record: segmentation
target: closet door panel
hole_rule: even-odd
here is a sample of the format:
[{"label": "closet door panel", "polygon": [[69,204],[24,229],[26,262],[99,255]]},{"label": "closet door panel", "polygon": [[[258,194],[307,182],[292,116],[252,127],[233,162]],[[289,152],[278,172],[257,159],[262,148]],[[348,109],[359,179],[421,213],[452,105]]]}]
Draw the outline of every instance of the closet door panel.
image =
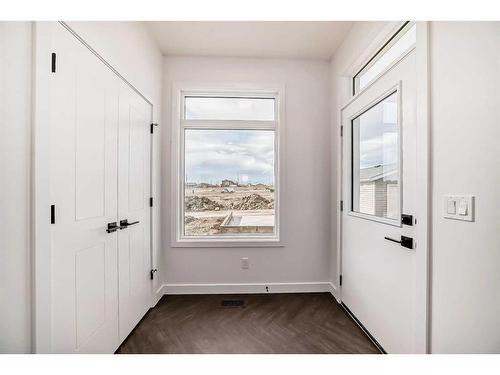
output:
[{"label": "closet door panel", "polygon": [[51,203],[55,205],[55,223],[51,226],[52,246],[52,351],[56,353],[112,353],[118,347],[118,274],[117,233],[106,233],[107,224],[117,220],[117,196],[118,84],[117,77],[70,33],[58,24],[54,30],[53,45],[57,58],[57,70],[51,74],[49,91],[50,101],[50,177]]},{"label": "closet door panel", "polygon": [[120,337],[123,341],[148,310],[151,304],[151,282],[150,278],[151,262],[150,209],[149,205],[150,189],[150,105],[144,101],[141,97],[126,85],[122,84],[120,90],[119,121],[119,150],[118,163],[119,167],[118,184],[118,216],[120,221],[127,220],[131,225],[127,226],[119,231],[119,298],[120,320]]}]

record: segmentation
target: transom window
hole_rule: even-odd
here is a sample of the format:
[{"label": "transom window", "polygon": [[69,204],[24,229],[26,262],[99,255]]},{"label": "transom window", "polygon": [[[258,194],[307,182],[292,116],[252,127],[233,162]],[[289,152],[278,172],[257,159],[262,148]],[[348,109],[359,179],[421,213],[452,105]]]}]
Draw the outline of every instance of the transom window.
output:
[{"label": "transom window", "polygon": [[271,121],[275,120],[275,98],[237,97],[217,97],[195,96],[186,96],[184,99],[184,118],[187,120],[240,120]]},{"label": "transom window", "polygon": [[353,94],[356,94],[373,81],[389,67],[397,61],[416,45],[416,25],[414,22],[406,21],[401,27],[383,46],[361,69],[353,78]]},{"label": "transom window", "polygon": [[278,172],[279,122],[279,96],[277,92],[246,92],[242,93],[206,92],[182,92],[181,97],[180,139],[179,204],[178,240],[213,241],[253,241],[278,240],[279,184]]}]

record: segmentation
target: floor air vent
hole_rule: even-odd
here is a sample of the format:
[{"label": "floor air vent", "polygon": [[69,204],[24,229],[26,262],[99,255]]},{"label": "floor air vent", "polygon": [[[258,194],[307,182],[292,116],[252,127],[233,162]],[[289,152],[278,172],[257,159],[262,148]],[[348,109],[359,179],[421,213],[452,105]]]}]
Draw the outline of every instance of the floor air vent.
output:
[{"label": "floor air vent", "polygon": [[243,307],[244,305],[244,300],[223,300],[221,304],[224,307]]}]

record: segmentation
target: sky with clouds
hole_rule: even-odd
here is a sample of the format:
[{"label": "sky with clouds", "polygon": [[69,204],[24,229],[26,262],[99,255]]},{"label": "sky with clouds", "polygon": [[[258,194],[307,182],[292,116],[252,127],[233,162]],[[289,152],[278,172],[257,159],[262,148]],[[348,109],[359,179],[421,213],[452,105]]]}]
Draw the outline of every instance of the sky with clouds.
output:
[{"label": "sky with clouds", "polygon": [[274,131],[260,130],[210,130],[186,129],[185,134],[185,174],[186,182],[196,182],[219,183],[224,179],[228,179],[242,183],[256,183],[273,184],[274,168]]},{"label": "sky with clouds", "polygon": [[397,111],[396,94],[393,94],[380,103],[361,115],[358,119],[354,121],[354,126],[359,126],[360,155],[359,156],[360,168],[366,168],[379,165],[385,165],[397,163],[398,152]]},{"label": "sky with clouds", "polygon": [[274,120],[275,114],[274,112],[275,100],[271,98],[219,97],[197,97],[189,96],[185,98],[185,118],[191,120],[250,120],[259,121]]}]

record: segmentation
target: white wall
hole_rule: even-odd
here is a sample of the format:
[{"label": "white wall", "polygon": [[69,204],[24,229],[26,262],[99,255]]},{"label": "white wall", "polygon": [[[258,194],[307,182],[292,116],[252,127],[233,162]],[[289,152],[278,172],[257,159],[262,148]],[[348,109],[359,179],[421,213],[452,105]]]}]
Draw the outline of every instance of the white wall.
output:
[{"label": "white wall", "polygon": [[[164,66],[164,122],[169,128],[171,120],[171,92],[172,82],[207,83],[237,83],[286,85],[286,155],[286,177],[282,184],[286,186],[286,195],[282,199],[287,211],[287,226],[284,234],[287,245],[283,248],[170,248],[170,219],[173,214],[170,202],[165,199],[163,209],[163,240],[166,256],[162,271],[166,283],[254,283],[325,282],[329,280],[329,235],[330,227],[329,204],[330,200],[329,159],[329,62],[251,59],[167,57]],[[165,132],[163,136],[164,148],[162,172],[164,176],[162,190],[164,197],[170,197],[170,133]],[[250,266],[249,270],[242,270],[240,262],[241,257],[249,257]]]},{"label": "white wall", "polygon": [[[31,266],[30,261],[31,175],[31,110],[32,22],[0,22],[0,29],[0,168],[0,221],[0,352],[31,352]],[[148,98],[152,101],[155,107],[154,119],[159,122],[161,115],[161,97],[162,55],[145,30],[142,23],[126,22],[70,22],[69,25],[78,33]]]},{"label": "white wall", "polygon": [[0,353],[10,352],[14,353],[29,352],[31,347],[30,333],[31,309],[30,292],[31,288],[30,237],[30,201],[31,191],[30,187],[31,159],[31,89],[31,22],[0,22]]},{"label": "white wall", "polygon": [[[431,111],[432,227],[431,234],[431,352],[436,353],[475,353],[500,352],[500,159],[500,48],[500,22],[432,22],[430,33]],[[391,28],[387,23],[362,22],[355,24],[331,61],[332,97],[332,145],[338,145],[339,109],[349,96],[349,80],[343,77],[353,73],[349,67],[358,64],[377,38]],[[450,220],[442,218],[442,202],[444,194],[472,194],[476,196],[476,221],[471,223]],[[334,151],[332,157],[332,200],[338,193],[335,188],[337,181],[338,161]],[[332,280],[337,280],[337,252],[334,246],[331,259]],[[334,229],[337,206],[332,206]],[[331,244],[337,242],[337,231]]]},{"label": "white wall", "polygon": [[[432,352],[443,353],[500,352],[500,22],[433,22],[431,26],[431,76],[432,182],[433,213],[432,220]],[[442,218],[442,206],[443,194],[472,194],[476,196],[476,219],[473,223],[450,220]]]}]

